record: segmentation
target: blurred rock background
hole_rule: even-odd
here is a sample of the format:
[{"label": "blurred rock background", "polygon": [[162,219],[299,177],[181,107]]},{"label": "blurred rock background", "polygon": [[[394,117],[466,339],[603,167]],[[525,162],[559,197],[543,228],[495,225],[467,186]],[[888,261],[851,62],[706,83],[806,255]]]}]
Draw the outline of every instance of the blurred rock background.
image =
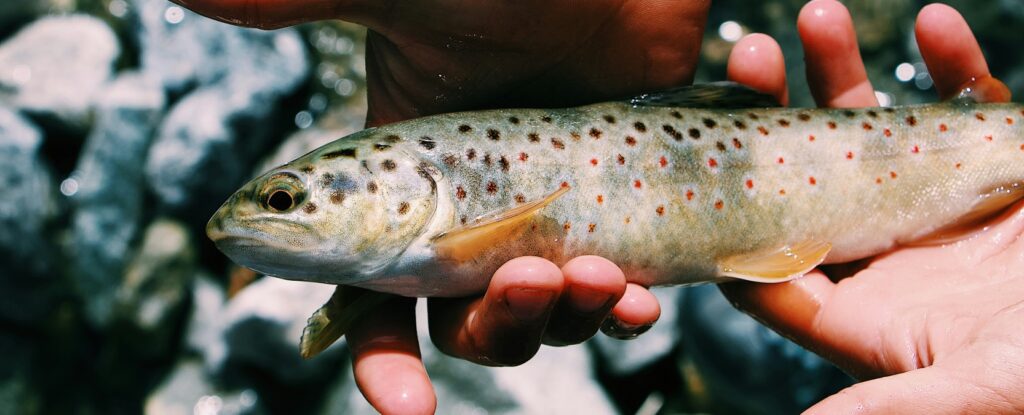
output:
[{"label": "blurred rock background", "polygon": [[[265,278],[229,264],[204,237],[203,224],[220,202],[250,176],[360,128],[365,110],[362,28],[328,21],[270,32],[236,28],[208,20],[162,0],[39,0],[0,2],[0,226],[0,414],[75,413],[230,414],[295,413],[373,413],[354,386],[343,342],[310,362],[298,358],[297,342],[306,317],[329,297],[333,287]],[[437,383],[441,413],[793,413],[851,383],[840,371],[733,310],[714,287],[656,290],[666,313],[650,333],[630,343],[600,337],[581,347],[547,349],[520,368],[488,369],[442,356],[421,335],[429,371]],[[868,69],[884,104],[905,104],[932,101],[931,81],[913,42],[913,18],[924,2],[909,0],[850,0]],[[722,80],[728,51],[740,36],[757,30],[775,35],[786,51],[794,106],[810,106],[794,21],[803,1],[714,1],[698,81]],[[994,73],[1024,97],[1024,55],[1019,50],[1024,4],[1017,0],[953,1],[978,33]]]}]

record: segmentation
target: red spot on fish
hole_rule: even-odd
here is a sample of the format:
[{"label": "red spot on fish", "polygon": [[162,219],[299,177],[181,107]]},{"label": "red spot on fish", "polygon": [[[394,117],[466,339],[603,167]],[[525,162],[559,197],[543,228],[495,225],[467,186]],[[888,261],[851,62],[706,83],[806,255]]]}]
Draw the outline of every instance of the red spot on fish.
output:
[{"label": "red spot on fish", "polygon": [[665,211],[665,209],[663,205],[659,205],[656,209],[656,212],[658,216],[663,216]]},{"label": "red spot on fish", "polygon": [[920,153],[920,149],[918,145],[914,145],[911,151],[911,152],[915,154]]},{"label": "red spot on fish", "polygon": [[898,176],[896,172],[892,171],[890,172],[890,176],[892,179],[896,179]]},{"label": "red spot on fish", "polygon": [[1023,143],[1020,147],[1021,150],[1024,151],[1024,145]]},{"label": "red spot on fish", "polygon": [[598,161],[595,157],[595,159],[591,159],[590,162],[593,166],[597,166],[598,165]]},{"label": "red spot on fish", "polygon": [[571,229],[571,225],[570,222],[565,222],[563,225],[563,227],[564,231],[568,231]]},{"label": "red spot on fish", "polygon": [[733,138],[732,142],[734,147],[737,149],[742,149],[743,147],[742,142],[737,138]]},{"label": "red spot on fish", "polygon": [[846,159],[850,160],[854,159],[854,153],[852,152],[847,152],[846,155]]},{"label": "red spot on fish", "polygon": [[686,198],[688,201],[692,201],[694,199],[695,195],[694,191],[692,190],[687,190],[686,195],[685,193]]},{"label": "red spot on fish", "polygon": [[714,168],[718,167],[718,163],[716,159],[714,158],[710,158],[708,162],[708,164],[710,168]]},{"label": "red spot on fish", "polygon": [[624,165],[625,163],[625,158],[623,155],[619,154],[618,156],[617,154],[617,161],[619,165]]},{"label": "red spot on fish", "polygon": [[629,146],[635,146],[637,142],[635,138],[631,136],[627,136],[625,139],[625,143]]},{"label": "red spot on fish", "polygon": [[561,187],[563,188],[567,188],[569,187],[569,183],[564,181],[561,183]]},{"label": "red spot on fish", "polygon": [[598,204],[602,204],[604,199],[603,196],[604,195],[597,195],[596,199]]},{"label": "red spot on fish", "polygon": [[529,156],[527,153],[523,152],[522,151],[519,155],[519,160],[523,162],[525,162],[528,160]]},{"label": "red spot on fish", "polygon": [[465,189],[461,186],[457,186],[456,193],[456,195],[457,199],[461,200],[465,199],[466,195],[466,193]]},{"label": "red spot on fish", "polygon": [[489,181],[487,185],[486,190],[488,193],[493,194],[497,192],[498,188],[497,183],[493,181]]},{"label": "red spot on fish", "polygon": [[631,222],[631,217],[627,216],[625,219],[625,223],[628,224],[632,223]]},{"label": "red spot on fish", "polygon": [[590,223],[588,227],[588,232],[590,233],[594,233],[596,229],[596,224],[592,223]]},{"label": "red spot on fish", "polygon": [[985,140],[990,142],[993,141],[993,136],[991,135],[986,135],[985,138]]},{"label": "red spot on fish", "polygon": [[1006,121],[1005,119],[1007,125],[1013,125],[1014,123],[1014,122],[1013,118],[1009,117],[1006,117]]},{"label": "red spot on fish", "polygon": [[667,166],[668,162],[666,158],[667,157],[662,156],[659,160],[659,165],[663,168]]},{"label": "red spot on fish", "polygon": [[717,200],[714,205],[714,208],[717,210],[722,210],[724,207],[724,202],[721,200]]},{"label": "red spot on fish", "polygon": [[979,121],[986,121],[986,116],[982,113],[978,112],[980,113],[976,113],[975,116]]},{"label": "red spot on fish", "polygon": [[941,131],[939,132],[946,132],[948,131],[948,127],[947,125],[943,123],[944,124],[940,124],[939,130]]},{"label": "red spot on fish", "polygon": [[779,195],[784,196],[786,195],[786,190],[784,189],[780,189],[779,194]]},{"label": "red spot on fish", "polygon": [[633,186],[638,189],[641,189],[642,187],[642,182],[639,180],[635,180]]},{"label": "red spot on fish", "polygon": [[884,131],[885,138],[886,137],[891,137],[893,133],[892,132],[889,128],[885,128]]},{"label": "red spot on fish", "polygon": [[869,131],[873,130],[874,126],[869,123],[865,122],[862,124],[862,128],[867,131]]},{"label": "red spot on fish", "polygon": [[836,122],[832,121],[829,121],[828,124],[828,128],[833,130],[837,129],[837,125]]},{"label": "red spot on fish", "polygon": [[[958,163],[960,162],[956,163],[955,168],[957,169],[961,169],[962,167],[962,163]],[[1022,147],[1024,147],[1023,145]]]},{"label": "red spot on fish", "polygon": [[875,181],[875,183],[880,185],[881,184],[883,183],[883,179],[881,177],[877,177]]},{"label": "red spot on fish", "polygon": [[525,195],[521,194],[517,194],[514,198],[517,203],[522,204],[526,202],[526,198]]},{"label": "red spot on fish", "polygon": [[812,184],[812,186],[817,184],[817,181],[815,177],[811,176],[810,176],[808,181],[811,186]]},{"label": "red spot on fish", "polygon": [[752,179],[747,179],[749,180],[746,180],[745,184],[748,190],[749,189],[753,189],[754,185],[754,183]]},{"label": "red spot on fish", "polygon": [[918,122],[916,117],[914,116],[908,116],[906,119],[906,123],[912,127],[916,126]]},{"label": "red spot on fish", "polygon": [[814,142],[816,139],[817,138],[813,135],[810,135],[808,138],[808,139],[810,142]]},{"label": "red spot on fish", "polygon": [[779,163],[780,165],[785,163],[785,161],[783,157],[779,157],[777,161],[778,165]]},{"label": "red spot on fish", "polygon": [[766,128],[762,126],[760,126],[757,128],[761,135],[766,136],[770,135],[769,134],[769,130]]}]

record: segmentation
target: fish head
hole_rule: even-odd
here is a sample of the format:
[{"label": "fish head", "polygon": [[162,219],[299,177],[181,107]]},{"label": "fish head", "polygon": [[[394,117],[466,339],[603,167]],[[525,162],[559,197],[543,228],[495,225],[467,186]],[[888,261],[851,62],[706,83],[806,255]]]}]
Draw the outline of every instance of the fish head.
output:
[{"label": "fish head", "polygon": [[340,140],[266,173],[246,184],[226,201],[208,222],[207,233],[221,251],[235,262],[262,273],[289,279],[348,285],[379,277],[421,234],[432,217],[437,203],[436,186],[431,175],[425,172],[419,159],[396,148],[366,140]]}]

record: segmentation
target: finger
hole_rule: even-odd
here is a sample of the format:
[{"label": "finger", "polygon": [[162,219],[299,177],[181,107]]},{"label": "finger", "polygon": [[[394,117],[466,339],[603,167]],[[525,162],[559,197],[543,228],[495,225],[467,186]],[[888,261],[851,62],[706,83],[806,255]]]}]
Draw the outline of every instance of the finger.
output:
[{"label": "finger", "polygon": [[355,16],[350,16],[350,12],[360,8],[353,6],[354,0],[170,0],[173,2],[204,16],[223,22],[240,26],[267,29],[273,29],[311,21],[331,19],[343,17],[352,21]]},{"label": "finger", "polygon": [[1007,397],[1003,397],[989,388],[985,388],[966,380],[963,373],[954,373],[936,366],[915,370],[896,375],[856,384],[830,397],[808,409],[804,414],[885,414],[908,413],[1013,413],[1015,408],[1007,402]]},{"label": "finger", "polygon": [[501,366],[522,364],[534,355],[540,347],[541,338],[552,311],[562,291],[563,281],[561,270],[549,261],[534,257],[522,257],[508,262],[496,271],[483,299],[432,299],[428,302],[431,337],[440,350],[447,354],[485,365]]},{"label": "finger", "polygon": [[620,268],[606,259],[594,256],[586,256],[573,259],[561,267],[565,283],[562,295],[553,312],[544,337],[544,343],[551,345],[568,345],[581,343],[594,335],[626,290],[626,279]]},{"label": "finger", "polygon": [[798,30],[804,47],[807,77],[812,94],[819,106],[844,108],[872,106],[878,106],[873,87],[868,79],[859,50],[851,17],[848,11],[840,2],[833,0],[816,0],[810,2],[802,9],[798,18]]},{"label": "finger", "polygon": [[647,289],[639,285],[629,283],[622,297],[616,304],[612,310],[612,314],[605,320],[601,327],[602,332],[611,337],[621,339],[633,339],[650,329],[660,317],[660,305],[656,297]]},{"label": "finger", "polygon": [[[960,93],[961,89],[973,82],[991,78],[988,66],[979,45],[967,23],[955,9],[942,4],[933,4],[923,8],[918,17],[916,28],[916,34],[921,53],[942,99],[950,99]],[[984,97],[984,102],[1008,102],[1010,98],[1008,89],[1000,83],[996,92],[1002,96]]]},{"label": "finger", "polygon": [[421,359],[415,328],[415,299],[398,298],[388,302],[376,313],[370,313],[354,325],[346,337],[352,354],[354,378],[359,389],[373,407],[383,414],[431,414],[435,411],[436,401],[433,389]]},{"label": "finger", "polygon": [[777,42],[768,35],[760,34],[751,34],[741,39],[734,47],[729,57],[727,68],[727,76],[729,80],[748,86],[756,90],[774,96],[783,106],[788,105],[789,98],[787,84],[785,63],[782,51]]}]

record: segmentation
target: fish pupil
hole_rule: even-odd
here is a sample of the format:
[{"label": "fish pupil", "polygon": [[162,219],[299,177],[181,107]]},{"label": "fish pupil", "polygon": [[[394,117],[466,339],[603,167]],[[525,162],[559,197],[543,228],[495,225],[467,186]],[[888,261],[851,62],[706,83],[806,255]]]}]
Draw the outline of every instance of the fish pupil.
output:
[{"label": "fish pupil", "polygon": [[274,192],[268,197],[267,204],[273,210],[280,212],[286,211],[292,208],[294,204],[294,199],[292,195],[286,191],[279,190]]}]

